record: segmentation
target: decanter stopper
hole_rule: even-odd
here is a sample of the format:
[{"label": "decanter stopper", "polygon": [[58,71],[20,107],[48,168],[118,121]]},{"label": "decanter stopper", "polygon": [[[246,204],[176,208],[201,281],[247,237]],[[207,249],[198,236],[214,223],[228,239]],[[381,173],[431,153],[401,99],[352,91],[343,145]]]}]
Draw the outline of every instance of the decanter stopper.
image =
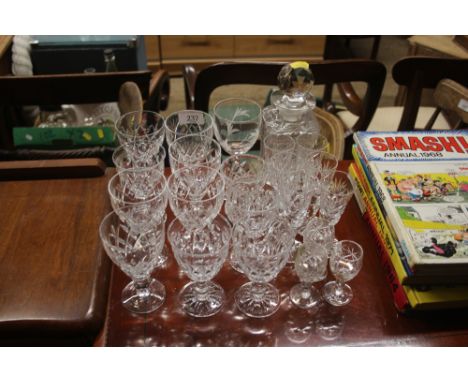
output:
[{"label": "decanter stopper", "polygon": [[314,79],[308,63],[303,61],[298,61],[285,65],[281,70],[278,76],[278,83],[280,90],[287,94],[292,95],[295,93],[309,93],[312,87]]}]

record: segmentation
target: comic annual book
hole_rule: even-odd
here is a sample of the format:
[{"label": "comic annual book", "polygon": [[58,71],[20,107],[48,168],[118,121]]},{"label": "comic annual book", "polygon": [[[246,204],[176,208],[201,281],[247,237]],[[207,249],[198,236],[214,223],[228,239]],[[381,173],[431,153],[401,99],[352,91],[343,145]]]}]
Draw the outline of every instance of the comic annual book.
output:
[{"label": "comic annual book", "polygon": [[385,213],[410,267],[414,274],[467,276],[468,283],[468,133],[463,131],[394,132],[382,133],[360,132],[355,135],[358,153],[363,159],[364,167],[380,205]]},{"label": "comic annual book", "polygon": [[468,285],[426,285],[422,288],[417,286],[403,285],[408,276],[399,256],[398,250],[388,228],[373,194],[369,193],[370,187],[358,163],[352,163],[348,169],[355,188],[355,196],[364,218],[368,223],[375,238],[378,250],[378,256],[388,284],[392,293],[394,304],[398,311],[403,312],[414,310],[430,310],[468,307]]}]

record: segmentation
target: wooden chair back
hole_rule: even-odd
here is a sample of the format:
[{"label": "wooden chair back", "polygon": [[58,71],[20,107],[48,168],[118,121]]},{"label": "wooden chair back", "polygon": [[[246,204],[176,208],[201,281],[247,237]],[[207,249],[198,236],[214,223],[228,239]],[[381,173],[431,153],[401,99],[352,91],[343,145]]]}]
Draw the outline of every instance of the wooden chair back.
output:
[{"label": "wooden chair back", "polygon": [[468,86],[468,59],[439,58],[414,56],[405,58],[399,61],[393,66],[392,75],[396,83],[406,88],[406,98],[404,104],[402,117],[398,127],[398,131],[406,131],[414,129],[418,111],[421,101],[421,96],[424,89],[435,89],[439,82],[443,79],[447,78],[455,81],[464,86]]},{"label": "wooden chair back", "polygon": [[455,81],[448,79],[443,79],[438,84],[434,92],[434,99],[436,103],[436,109],[424,129],[429,131],[432,127],[437,117],[442,110],[445,112],[455,116],[458,121],[454,124],[454,129],[463,129],[468,127],[468,89]]},{"label": "wooden chair back", "polygon": [[[207,67],[197,74],[192,66],[185,66],[183,70],[187,108],[208,111],[210,96],[213,90],[221,86],[233,84],[277,85],[277,76],[285,63],[275,62],[224,62]],[[315,79],[314,84],[319,85],[329,85],[356,81],[367,83],[366,91],[362,100],[358,99],[360,106],[353,109],[359,111],[358,119],[353,127],[353,131],[366,130],[374,114],[379,102],[386,76],[386,69],[384,65],[376,61],[363,59],[348,59],[346,60],[330,60],[315,62],[309,64]],[[346,146],[351,147],[353,137],[348,137]],[[343,92],[342,96],[347,97]],[[353,97],[358,97],[353,93]],[[324,105],[326,110],[328,105]]]}]

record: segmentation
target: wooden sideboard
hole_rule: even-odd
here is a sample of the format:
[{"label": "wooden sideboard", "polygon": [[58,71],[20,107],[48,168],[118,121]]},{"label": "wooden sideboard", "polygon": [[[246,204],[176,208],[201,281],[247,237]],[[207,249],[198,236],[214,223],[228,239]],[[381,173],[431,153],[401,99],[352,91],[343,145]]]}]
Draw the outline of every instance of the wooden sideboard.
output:
[{"label": "wooden sideboard", "polygon": [[[262,60],[273,61],[314,60],[322,58],[325,44],[325,36],[321,35],[299,36],[225,36],[210,35],[206,36],[196,35],[175,36],[161,35],[145,35],[145,44],[148,66],[152,71],[162,67],[174,74],[180,74],[183,64],[192,64],[198,69],[217,62],[233,60],[256,61]],[[0,36],[0,74],[5,75],[11,73],[11,50],[12,36]]]},{"label": "wooden sideboard", "polygon": [[147,58],[150,69],[161,67],[176,75],[181,72],[182,65],[190,63],[198,69],[211,64],[222,61],[235,60],[255,61],[262,60],[274,61],[309,60],[322,58],[326,36],[278,36],[216,36],[212,35],[206,36],[197,35],[187,36],[152,36],[146,35],[145,40]]}]

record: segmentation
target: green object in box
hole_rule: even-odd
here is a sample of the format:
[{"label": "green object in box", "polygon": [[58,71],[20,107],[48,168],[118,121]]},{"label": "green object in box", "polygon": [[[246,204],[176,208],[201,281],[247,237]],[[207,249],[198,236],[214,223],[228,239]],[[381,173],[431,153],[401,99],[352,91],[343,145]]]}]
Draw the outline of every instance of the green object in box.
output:
[{"label": "green object in box", "polygon": [[46,148],[57,149],[92,146],[115,146],[115,139],[112,127],[94,126],[88,126],[84,127],[48,127],[44,128],[32,127],[17,127],[13,128],[13,137],[15,147],[32,148]]}]

